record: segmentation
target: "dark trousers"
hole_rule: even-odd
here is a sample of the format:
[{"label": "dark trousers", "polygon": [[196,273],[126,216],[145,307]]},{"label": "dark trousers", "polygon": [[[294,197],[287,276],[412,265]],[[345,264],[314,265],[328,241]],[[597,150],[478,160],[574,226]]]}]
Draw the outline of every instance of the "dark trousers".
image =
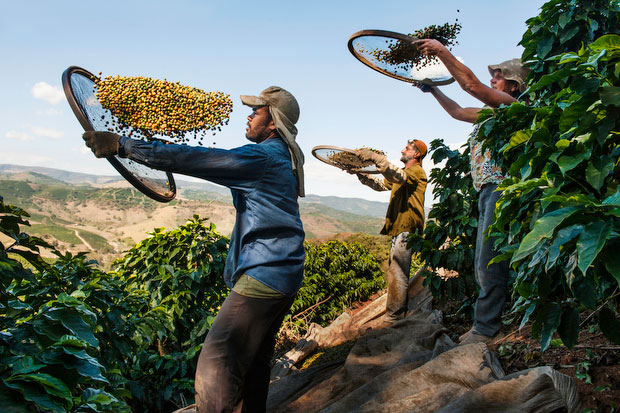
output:
[{"label": "dark trousers", "polygon": [[474,332],[490,337],[495,335],[501,328],[501,315],[503,307],[508,297],[508,287],[509,271],[508,260],[488,265],[491,259],[500,254],[493,249],[494,238],[485,240],[487,228],[492,224],[496,203],[502,192],[494,192],[497,186],[496,184],[487,184],[482,187],[479,197],[479,216],[474,265],[476,280],[480,288],[479,295],[475,304],[474,321]]},{"label": "dark trousers", "polygon": [[250,298],[231,291],[218,313],[206,337],[199,357],[195,381],[197,412],[231,412],[242,405],[242,412],[265,412],[270,378],[271,360],[273,356],[276,335],[286,314],[291,307],[294,297],[286,297],[275,299]]}]

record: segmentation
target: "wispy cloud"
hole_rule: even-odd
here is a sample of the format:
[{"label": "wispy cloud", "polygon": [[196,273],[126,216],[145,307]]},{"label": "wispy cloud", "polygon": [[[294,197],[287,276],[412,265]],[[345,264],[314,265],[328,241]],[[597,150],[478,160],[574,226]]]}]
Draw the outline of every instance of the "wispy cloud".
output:
[{"label": "wispy cloud", "polygon": [[54,116],[59,116],[63,114],[63,111],[59,109],[51,108],[47,108],[49,109],[35,111],[37,115]]},{"label": "wispy cloud", "polygon": [[[85,146],[81,146],[83,147],[75,147],[71,148],[71,151],[74,152],[82,154],[90,154],[92,153],[91,149]],[[182,178],[185,179],[186,179],[186,177]]]},{"label": "wispy cloud", "polygon": [[53,161],[52,158],[43,156],[25,153],[9,152],[0,152],[0,163],[5,163],[23,165],[50,166]]},{"label": "wispy cloud", "polygon": [[34,138],[29,134],[28,133],[11,130],[5,133],[5,137],[9,139],[12,139],[24,141],[32,141]]},{"label": "wispy cloud", "polygon": [[60,88],[51,85],[45,82],[37,82],[31,89],[31,94],[37,99],[43,100],[49,103],[54,105],[59,104],[63,100],[64,96],[63,92]]},{"label": "wispy cloud", "polygon": [[41,137],[46,137],[52,139],[56,139],[54,140],[60,139],[64,136],[64,132],[51,128],[47,128],[34,125],[29,126],[29,127],[34,134]]}]

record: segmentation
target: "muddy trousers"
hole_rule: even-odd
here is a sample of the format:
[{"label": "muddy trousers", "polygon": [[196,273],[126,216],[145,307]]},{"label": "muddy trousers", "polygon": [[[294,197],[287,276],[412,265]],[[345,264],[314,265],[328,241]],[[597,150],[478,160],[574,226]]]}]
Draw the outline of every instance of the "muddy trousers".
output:
[{"label": "muddy trousers", "polygon": [[197,409],[199,413],[212,412],[231,412],[240,408],[244,412],[265,412],[270,378],[271,362],[274,350],[275,338],[284,318],[292,304],[294,297],[286,297],[274,299],[253,298],[244,296],[231,291],[221,307],[205,340],[198,361],[195,383]]},{"label": "muddy trousers", "polygon": [[407,311],[408,295],[408,283],[412,258],[412,250],[407,248],[407,237],[410,232],[404,232],[392,237],[387,276],[388,288],[385,321],[389,322],[393,322],[403,317]]},{"label": "muddy trousers", "polygon": [[493,336],[501,329],[501,315],[504,305],[508,298],[508,289],[509,271],[508,260],[489,265],[490,260],[500,254],[493,247],[494,238],[485,240],[487,229],[492,223],[496,203],[502,192],[494,192],[497,186],[496,184],[485,184],[481,189],[479,196],[479,216],[474,263],[476,280],[480,289],[478,297],[476,301],[474,315],[474,332],[487,336]]}]

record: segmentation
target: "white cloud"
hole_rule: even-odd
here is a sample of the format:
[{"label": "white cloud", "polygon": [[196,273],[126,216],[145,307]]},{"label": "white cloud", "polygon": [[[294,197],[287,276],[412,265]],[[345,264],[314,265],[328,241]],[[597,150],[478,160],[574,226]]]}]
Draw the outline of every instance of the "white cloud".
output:
[{"label": "white cloud", "polygon": [[23,165],[44,166],[49,167],[53,160],[52,158],[38,155],[24,153],[10,152],[0,152],[0,163],[5,163]]},{"label": "white cloud", "polygon": [[34,138],[30,135],[28,133],[11,130],[12,131],[8,131],[5,133],[5,137],[9,139],[14,139],[24,141],[32,141]]},{"label": "white cloud", "polygon": [[29,127],[34,134],[41,137],[46,137],[52,139],[56,139],[54,140],[60,139],[64,136],[64,132],[51,128],[46,128],[38,126],[33,125],[29,126]]},{"label": "white cloud", "polygon": [[91,149],[85,146],[81,146],[83,147],[75,147],[71,148],[71,151],[74,152],[82,154],[90,154],[92,153]]},{"label": "white cloud", "polygon": [[31,89],[31,94],[37,99],[43,100],[49,103],[54,105],[59,104],[63,100],[64,96],[63,92],[60,88],[51,85],[45,82],[37,82]]},{"label": "white cloud", "polygon": [[62,110],[57,109],[53,108],[47,108],[49,109],[42,110],[38,110],[36,113],[37,115],[54,116],[59,116],[63,114]]}]

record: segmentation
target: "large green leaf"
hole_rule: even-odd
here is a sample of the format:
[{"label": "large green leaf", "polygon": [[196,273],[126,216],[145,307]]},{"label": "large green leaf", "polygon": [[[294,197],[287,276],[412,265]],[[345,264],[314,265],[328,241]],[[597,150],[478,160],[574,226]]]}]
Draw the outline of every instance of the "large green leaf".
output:
[{"label": "large green leaf", "polygon": [[[61,400],[46,392],[44,388],[28,381],[15,381],[11,382],[7,380],[2,380],[5,386],[22,393],[24,399],[35,404],[40,409],[47,410],[56,413],[66,413],[71,405],[67,404],[66,400]],[[30,412],[33,410],[29,408],[28,411]],[[23,406],[23,402],[19,404]],[[4,407],[1,404],[0,407]]]},{"label": "large green leaf", "polygon": [[608,34],[602,36],[593,42],[590,46],[593,50],[598,51],[602,49],[613,50],[620,49],[620,37],[616,34]]},{"label": "large green leaf", "polygon": [[535,249],[539,244],[543,240],[551,237],[554,231],[564,220],[572,215],[580,209],[576,207],[568,207],[550,212],[538,220],[531,231],[524,237],[517,251],[512,258],[511,263],[517,262],[522,259]]},{"label": "large green leaf", "polygon": [[569,348],[573,348],[578,341],[580,319],[579,312],[576,307],[569,307],[562,312],[561,321],[558,331],[563,343]]},{"label": "large green leaf", "polygon": [[560,132],[564,132],[570,129],[583,115],[591,104],[596,100],[596,96],[587,95],[582,97],[565,108],[560,119],[559,126]]},{"label": "large green leaf", "polygon": [[549,305],[542,330],[541,335],[541,351],[545,351],[548,347],[551,341],[554,332],[556,331],[560,324],[561,318],[562,313],[560,304],[556,303],[553,303]]},{"label": "large green leaf", "polygon": [[45,364],[40,363],[36,362],[34,358],[30,356],[24,356],[16,359],[12,366],[12,371],[13,375],[24,374],[33,372],[37,371],[46,366]]},{"label": "large green leaf", "polygon": [[505,150],[509,150],[528,141],[533,133],[530,131],[523,131],[521,130],[512,135],[508,144]]},{"label": "large green leaf", "polygon": [[604,205],[620,206],[620,189],[612,195],[606,198],[602,203]]},{"label": "large green leaf", "polygon": [[614,159],[607,157],[595,157],[589,161],[586,170],[586,178],[589,184],[593,186],[598,192],[604,184],[605,180],[614,169]]},{"label": "large green leaf", "polygon": [[571,290],[576,299],[582,304],[588,308],[592,309],[595,308],[597,298],[596,287],[591,277],[586,278],[575,275],[576,280],[571,284]]},{"label": "large green leaf", "polygon": [[54,308],[43,314],[46,318],[58,321],[78,338],[87,342],[94,347],[98,347],[98,342],[93,333],[93,327],[82,318],[81,314],[74,310],[70,309],[60,309]]},{"label": "large green leaf", "polygon": [[26,382],[37,383],[43,386],[46,392],[54,396],[64,399],[69,406],[72,406],[72,397],[69,389],[62,380],[45,373],[30,373],[28,374],[22,374],[11,376],[4,381],[7,383]]},{"label": "large green leaf", "polygon": [[[32,413],[32,411],[25,403],[23,399],[19,399],[12,397],[10,392],[6,389],[0,388],[0,411],[4,413]],[[14,396],[18,395],[15,391]]]},{"label": "large green leaf", "polygon": [[609,105],[620,106],[620,87],[616,86],[606,86],[599,92],[602,104]]},{"label": "large green leaf", "polygon": [[578,262],[578,267],[582,272],[585,275],[588,268],[594,260],[605,244],[611,232],[612,226],[610,222],[604,221],[599,221],[595,222],[592,222],[586,225],[580,235],[577,242]]},{"label": "large green leaf", "polygon": [[582,152],[574,155],[565,155],[558,157],[557,163],[563,175],[567,172],[571,170],[581,163],[581,162],[590,158],[590,153],[586,152]]},{"label": "large green leaf", "polygon": [[607,270],[614,278],[620,287],[620,255],[618,252],[618,245],[620,242],[618,242],[618,237],[609,241],[606,248],[604,260],[605,266]]},{"label": "large green leaf", "polygon": [[614,312],[605,305],[601,310],[598,317],[601,330],[607,338],[611,341],[616,344],[620,344],[620,323],[617,318]]},{"label": "large green leaf", "polygon": [[556,236],[553,241],[552,245],[550,246],[547,261],[545,268],[548,272],[552,266],[555,266],[559,264],[555,261],[558,259],[560,252],[562,246],[576,237],[581,233],[583,229],[583,225],[577,224],[562,229],[558,231]]}]

